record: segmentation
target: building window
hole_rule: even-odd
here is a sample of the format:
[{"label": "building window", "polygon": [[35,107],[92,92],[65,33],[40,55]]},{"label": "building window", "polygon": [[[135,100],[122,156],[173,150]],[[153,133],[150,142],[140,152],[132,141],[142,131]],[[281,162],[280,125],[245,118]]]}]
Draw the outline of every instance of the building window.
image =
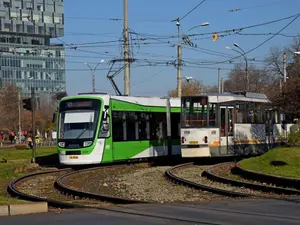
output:
[{"label": "building window", "polygon": [[27,25],[27,33],[34,33],[34,26],[30,25]]},{"label": "building window", "polygon": [[53,66],[52,62],[46,62],[46,68],[48,69],[52,69],[53,67]]},{"label": "building window", "polygon": [[18,79],[22,79],[22,72],[20,71],[16,71],[16,78]]},{"label": "building window", "polygon": [[8,71],[4,70],[3,73],[3,78],[4,78],[8,79],[13,78],[13,74],[12,71]]},{"label": "building window", "polygon": [[39,11],[43,11],[43,6],[41,5],[37,5],[37,10]]},{"label": "building window", "polygon": [[11,24],[4,24],[4,31],[8,32],[11,31]]},{"label": "building window", "polygon": [[10,2],[3,2],[3,6],[9,8],[10,8]]},{"label": "building window", "polygon": [[19,33],[23,32],[23,26],[19,24],[17,24],[16,27],[17,32]]}]

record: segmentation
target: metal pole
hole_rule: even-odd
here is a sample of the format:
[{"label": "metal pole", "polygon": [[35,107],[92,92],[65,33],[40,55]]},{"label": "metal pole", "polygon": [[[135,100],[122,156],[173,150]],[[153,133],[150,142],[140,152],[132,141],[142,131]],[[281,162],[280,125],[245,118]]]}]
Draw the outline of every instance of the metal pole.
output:
[{"label": "metal pole", "polygon": [[171,128],[171,109],[170,100],[171,99],[167,98],[167,106],[166,111],[167,127],[167,133],[168,149],[168,156],[171,156],[172,154],[172,145]]},{"label": "metal pole", "polygon": [[95,70],[92,70],[92,82],[93,92],[95,92]]},{"label": "metal pole", "polygon": [[177,84],[178,98],[181,98],[182,91],[181,76],[181,52],[180,35],[180,19],[178,16],[177,21],[177,25],[176,23],[178,30],[178,40],[177,57],[178,64],[177,69]]},{"label": "metal pole", "polygon": [[282,80],[281,79],[279,80],[280,92],[282,92]]},{"label": "metal pole", "polygon": [[124,39],[124,94],[125,96],[129,96],[130,94],[130,79],[129,62],[129,45],[128,26],[128,1],[126,0],[124,0]]},{"label": "metal pole", "polygon": [[19,138],[19,144],[21,144],[22,135],[21,134],[21,95],[19,90],[18,96],[19,108],[18,106],[19,116],[19,136],[18,134]]},{"label": "metal pole", "polygon": [[33,144],[32,159],[32,163],[35,163],[36,159],[36,152],[35,135],[35,108],[36,104],[35,106],[36,101],[35,96],[34,88],[31,88],[31,97],[32,113],[32,140]]},{"label": "metal pole", "polygon": [[245,72],[246,74],[246,83],[247,87],[246,85],[246,91],[249,91],[250,89],[250,85],[248,71],[248,62],[246,57],[245,56],[246,66]]},{"label": "metal pole", "polygon": [[287,69],[286,71],[287,63],[287,56],[285,52],[283,54],[283,68],[284,72],[283,70],[284,76],[284,83],[286,83],[287,77]]},{"label": "metal pole", "polygon": [[[238,51],[236,52],[238,52],[244,57],[246,65],[245,71],[246,77],[246,91],[249,91],[250,87],[249,77],[248,72],[248,62],[245,51],[239,46],[240,45],[235,44],[235,47],[239,48],[242,52],[242,53]],[[235,51],[237,50],[232,49]]]},{"label": "metal pole", "polygon": [[222,77],[221,81],[222,89],[221,88],[221,93],[224,93],[224,81]]},{"label": "metal pole", "polygon": [[220,68],[218,68],[218,93],[221,93],[221,79],[220,72]]}]

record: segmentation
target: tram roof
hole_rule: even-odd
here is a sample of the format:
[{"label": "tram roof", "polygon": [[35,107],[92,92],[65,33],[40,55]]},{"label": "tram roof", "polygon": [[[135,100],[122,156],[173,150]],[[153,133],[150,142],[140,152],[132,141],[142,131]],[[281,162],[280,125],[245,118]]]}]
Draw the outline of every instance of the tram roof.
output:
[{"label": "tram roof", "polygon": [[[212,103],[232,102],[236,102],[240,101],[247,102],[255,102],[266,103],[270,103],[270,101],[265,94],[249,92],[246,92],[242,93],[213,93],[201,94],[193,96],[192,97],[200,96],[198,97],[204,96],[208,97],[208,101]],[[190,96],[185,96],[188,97]]]}]

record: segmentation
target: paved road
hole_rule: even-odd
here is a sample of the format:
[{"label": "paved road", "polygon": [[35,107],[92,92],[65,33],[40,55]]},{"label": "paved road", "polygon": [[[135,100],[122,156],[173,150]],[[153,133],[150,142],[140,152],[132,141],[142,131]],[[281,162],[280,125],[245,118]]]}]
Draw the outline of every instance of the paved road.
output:
[{"label": "paved road", "polygon": [[225,225],[229,224],[231,225],[240,224],[245,225],[249,224],[261,225],[259,224],[267,225],[300,224],[300,199],[294,199],[298,201],[291,202],[280,200],[244,200],[224,201],[202,204],[197,204],[193,205],[189,204],[157,205],[136,205],[124,206],[119,208],[127,213],[119,213],[111,211],[101,210],[67,210],[59,214],[52,212],[36,215],[5,217],[0,218],[0,225],[62,225],[66,224],[79,225],[84,224],[95,225],[103,224],[107,225],[114,224],[120,225],[171,224],[201,224],[216,225],[220,224]]}]

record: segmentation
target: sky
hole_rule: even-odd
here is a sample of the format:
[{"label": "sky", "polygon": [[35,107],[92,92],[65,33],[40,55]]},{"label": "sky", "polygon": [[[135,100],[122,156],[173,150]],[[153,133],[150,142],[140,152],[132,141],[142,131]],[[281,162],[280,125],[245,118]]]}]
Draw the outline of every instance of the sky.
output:
[{"label": "sky", "polygon": [[[226,48],[226,45],[236,49],[232,44],[237,43],[246,52],[261,44],[285,27],[295,17],[260,26],[251,26],[295,15],[300,12],[298,0],[207,0],[184,18],[189,11],[199,4],[203,0],[190,0],[186,1],[172,0],[128,0],[128,22],[130,31],[132,56],[136,60],[131,66],[130,72],[131,96],[166,96],[169,90],[177,87],[177,69],[172,65],[167,65],[167,62],[175,62],[177,54],[177,31],[176,22],[170,22],[178,17],[182,18],[180,25],[180,35],[188,35],[195,47],[184,44],[182,40],[182,59],[184,63],[182,70],[182,77],[191,77],[205,84],[216,85],[217,81],[218,68],[220,68],[221,75],[225,80],[235,63],[244,62],[242,56],[229,63],[230,59],[240,55],[234,51]],[[106,76],[110,67],[109,60],[123,58],[121,42],[123,27],[123,0],[116,0],[102,1],[96,0],[64,0],[65,32],[64,37],[52,39],[53,43],[65,42],[66,50],[66,71],[67,91],[68,95],[75,95],[81,92],[92,92],[92,72],[84,62],[89,64],[93,68],[101,61],[96,70],[96,91],[112,94],[116,94]],[[246,55],[250,64],[260,67],[264,67],[264,59],[268,54],[271,47],[277,46],[281,47],[288,46],[292,42],[294,37],[300,34],[300,17],[281,32],[258,48]],[[124,91],[124,71],[114,78],[122,94]],[[216,42],[212,42],[212,32],[226,31],[224,37],[220,37]],[[210,26],[199,26],[191,30],[189,29],[207,21]],[[248,27],[237,33],[232,32],[233,29]],[[242,9],[238,11],[228,12],[232,9]]]}]

